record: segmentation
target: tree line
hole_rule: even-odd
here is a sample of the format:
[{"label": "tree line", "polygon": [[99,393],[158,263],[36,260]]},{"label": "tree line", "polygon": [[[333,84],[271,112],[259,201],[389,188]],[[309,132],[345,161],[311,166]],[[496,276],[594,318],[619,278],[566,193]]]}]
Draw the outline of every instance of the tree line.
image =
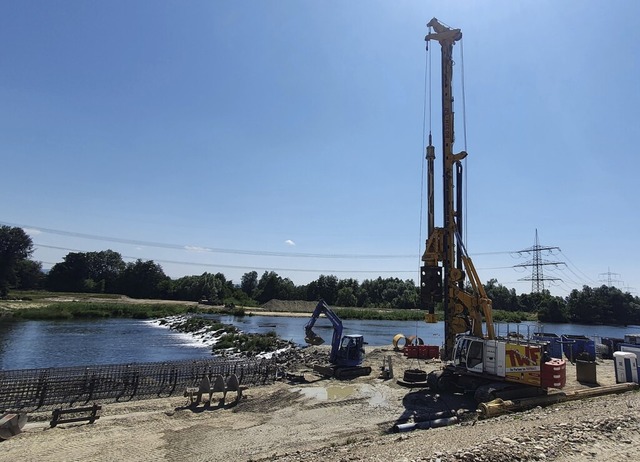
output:
[{"label": "tree line", "polygon": [[[323,275],[306,285],[298,285],[272,271],[266,271],[260,275],[255,271],[246,272],[237,284],[227,279],[223,273],[207,273],[173,279],[166,275],[160,265],[151,260],[146,261],[124,262],[120,253],[110,250],[91,252],[70,252],[46,273],[42,269],[41,263],[32,261],[33,245],[31,238],[19,227],[0,226],[0,297],[6,297],[9,289],[27,290],[42,289],[58,292],[121,294],[136,298],[200,301],[205,300],[214,304],[259,305],[273,299],[314,301],[321,298],[331,305],[347,307],[412,309],[419,308],[419,290],[412,279],[386,278],[367,279],[361,282],[352,278],[340,279],[332,275]],[[596,288],[585,286],[580,290],[575,289],[565,298],[551,295],[547,292],[516,295],[515,289],[509,289],[491,279],[483,286],[497,311],[536,313],[541,322],[636,325],[640,324],[640,299],[613,287],[603,286]]]}]

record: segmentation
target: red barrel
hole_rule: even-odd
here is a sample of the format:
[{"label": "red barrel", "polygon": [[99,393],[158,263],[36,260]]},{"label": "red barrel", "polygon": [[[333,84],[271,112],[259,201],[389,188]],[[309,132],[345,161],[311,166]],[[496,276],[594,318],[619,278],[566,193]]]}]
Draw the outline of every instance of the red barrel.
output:
[{"label": "red barrel", "polygon": [[563,359],[555,359],[546,362],[542,365],[541,378],[541,387],[546,388],[563,388],[566,384],[566,363]]}]

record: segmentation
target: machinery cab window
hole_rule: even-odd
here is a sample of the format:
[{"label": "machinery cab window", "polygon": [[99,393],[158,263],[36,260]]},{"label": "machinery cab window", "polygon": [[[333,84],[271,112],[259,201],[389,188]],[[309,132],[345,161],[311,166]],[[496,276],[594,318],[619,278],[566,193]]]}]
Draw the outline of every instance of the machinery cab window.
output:
[{"label": "machinery cab window", "polygon": [[476,339],[468,337],[461,337],[456,343],[454,354],[453,362],[455,366],[462,367],[470,371],[482,373],[483,371],[483,358],[484,342],[480,339]]},{"label": "machinery cab window", "polygon": [[471,371],[482,373],[483,371],[483,358],[484,342],[481,340],[471,340],[469,346],[467,357],[467,369]]},{"label": "machinery cab window", "polygon": [[340,349],[343,355],[346,359],[354,361],[362,358],[364,354],[363,346],[363,342],[361,337],[349,336],[345,336],[342,340]]},{"label": "machinery cab window", "polygon": [[453,360],[453,365],[466,368],[467,354],[469,346],[470,340],[471,339],[463,337],[458,339],[455,345]]}]

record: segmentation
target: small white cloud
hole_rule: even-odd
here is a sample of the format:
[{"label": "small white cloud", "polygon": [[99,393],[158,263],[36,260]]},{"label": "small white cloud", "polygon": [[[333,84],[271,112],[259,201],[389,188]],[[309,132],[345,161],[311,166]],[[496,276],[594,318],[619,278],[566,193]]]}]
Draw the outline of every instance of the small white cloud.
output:
[{"label": "small white cloud", "polygon": [[286,244],[290,246],[294,246],[296,245],[295,242],[289,239],[285,241],[285,245]]},{"label": "small white cloud", "polygon": [[185,250],[186,250],[189,252],[202,253],[207,252],[211,252],[211,249],[203,247],[195,246],[185,246]]},{"label": "small white cloud", "polygon": [[27,234],[31,236],[36,236],[42,234],[42,233],[40,230],[32,228],[23,228],[23,231]]}]

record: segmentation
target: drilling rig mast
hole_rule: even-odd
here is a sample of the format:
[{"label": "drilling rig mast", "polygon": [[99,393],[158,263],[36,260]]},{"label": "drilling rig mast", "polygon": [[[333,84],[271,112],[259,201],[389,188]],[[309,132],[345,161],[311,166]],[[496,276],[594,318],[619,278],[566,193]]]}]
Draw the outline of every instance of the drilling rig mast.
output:
[{"label": "drilling rig mast", "polygon": [[[491,301],[488,297],[462,242],[463,214],[463,198],[462,191],[463,173],[462,161],[468,154],[464,151],[454,154],[454,120],[452,86],[453,72],[453,46],[463,37],[460,29],[449,28],[434,18],[427,24],[431,31],[425,38],[428,47],[429,41],[438,41],[441,47],[442,126],[443,174],[442,178],[443,196],[443,227],[434,227],[434,168],[435,152],[430,133],[427,154],[428,235],[420,275],[421,308],[428,310],[426,322],[435,322],[435,305],[441,301],[444,309],[445,339],[443,359],[451,359],[457,334],[468,332],[475,336],[483,337],[482,322],[484,316],[487,327],[487,338],[495,339],[491,311]],[[468,275],[469,287],[465,287],[465,279]]]}]

